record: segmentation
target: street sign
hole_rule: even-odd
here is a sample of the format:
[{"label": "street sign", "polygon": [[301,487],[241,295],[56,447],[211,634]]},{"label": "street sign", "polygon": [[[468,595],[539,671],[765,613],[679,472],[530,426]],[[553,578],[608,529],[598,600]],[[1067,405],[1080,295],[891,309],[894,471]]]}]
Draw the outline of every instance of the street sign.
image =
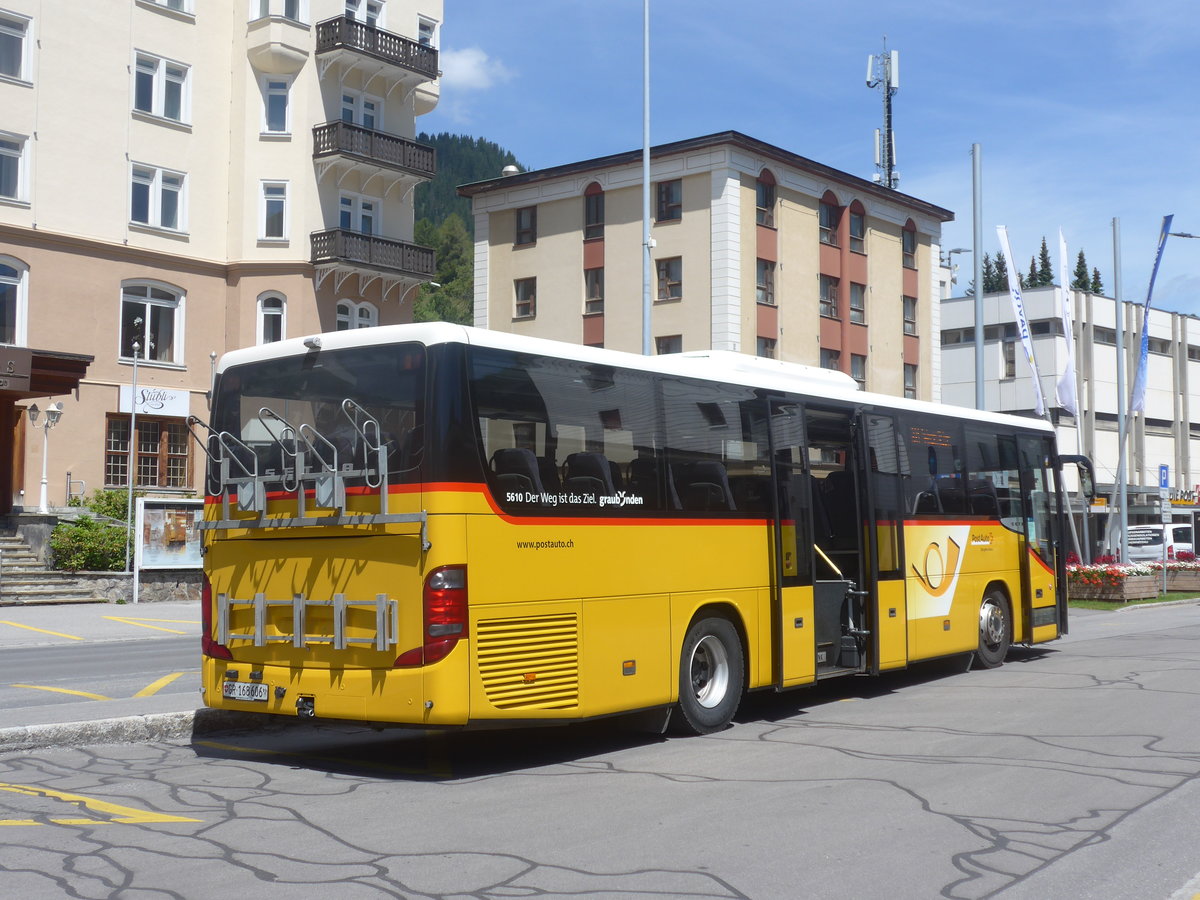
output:
[{"label": "street sign", "polygon": [[1169,487],[1169,466],[1165,464],[1161,464],[1159,467],[1159,485],[1160,491],[1167,490]]}]

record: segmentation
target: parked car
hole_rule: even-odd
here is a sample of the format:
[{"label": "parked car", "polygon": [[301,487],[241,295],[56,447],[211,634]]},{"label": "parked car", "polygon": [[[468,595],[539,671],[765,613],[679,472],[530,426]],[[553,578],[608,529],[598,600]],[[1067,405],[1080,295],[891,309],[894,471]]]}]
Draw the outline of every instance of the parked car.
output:
[{"label": "parked car", "polygon": [[1193,552],[1193,530],[1191,525],[1175,523],[1170,525],[1156,524],[1129,526],[1128,534],[1129,558],[1131,562],[1157,561],[1163,559],[1164,534],[1168,529],[1166,549],[1167,561],[1174,560],[1181,551]]}]

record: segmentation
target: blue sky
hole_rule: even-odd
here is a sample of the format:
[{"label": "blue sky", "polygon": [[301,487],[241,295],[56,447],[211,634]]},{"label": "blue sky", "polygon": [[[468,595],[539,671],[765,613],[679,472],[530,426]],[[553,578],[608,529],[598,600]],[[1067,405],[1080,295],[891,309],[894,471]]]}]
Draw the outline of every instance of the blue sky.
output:
[{"label": "blue sky", "polygon": [[[955,0],[806,2],[799,0],[651,0],[651,142],[656,144],[733,129],[864,178],[874,174],[872,134],[882,121],[882,96],[865,86],[866,57],[887,47],[900,52],[900,89],[893,106],[900,190],[956,213],[943,232],[943,248],[972,246],[971,144],[982,146],[984,250],[996,255],[995,225],[1006,224],[1022,272],[1046,236],[1055,261],[1058,228],[1065,230],[1072,268],[1079,248],[1101,272],[1107,294],[1113,291],[1112,219],[1120,219],[1123,297],[1144,301],[1162,216],[1175,214],[1173,230],[1200,235],[1200,106],[1191,59],[1200,40],[1200,4],[1195,0],[1001,0],[985,4]],[[467,134],[497,141],[531,170],[638,148],[642,141],[642,0],[446,0],[441,42],[443,78],[439,108],[418,120],[418,130]],[[1154,292],[1153,306],[1200,315],[1200,239],[1169,238]],[[959,255],[961,286],[971,277],[971,256]]]}]

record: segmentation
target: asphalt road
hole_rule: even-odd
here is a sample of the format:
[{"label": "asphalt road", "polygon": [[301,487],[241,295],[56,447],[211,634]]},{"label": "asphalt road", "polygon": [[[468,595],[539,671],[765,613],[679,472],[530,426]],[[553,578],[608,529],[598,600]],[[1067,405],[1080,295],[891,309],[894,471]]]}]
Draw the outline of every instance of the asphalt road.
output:
[{"label": "asphalt road", "polygon": [[873,680],[853,679],[785,695],[758,694],[746,701],[733,728],[705,738],[673,739],[622,731],[613,723],[512,732],[436,733],[385,731],[322,722],[171,744],[114,745],[0,754],[0,881],[6,895],[28,898],[143,896],[293,898],[703,898],[1066,898],[1191,900],[1200,890],[1200,605],[1077,616],[1068,639],[1035,649],[1018,649],[1001,669],[965,671],[961,658]]}]

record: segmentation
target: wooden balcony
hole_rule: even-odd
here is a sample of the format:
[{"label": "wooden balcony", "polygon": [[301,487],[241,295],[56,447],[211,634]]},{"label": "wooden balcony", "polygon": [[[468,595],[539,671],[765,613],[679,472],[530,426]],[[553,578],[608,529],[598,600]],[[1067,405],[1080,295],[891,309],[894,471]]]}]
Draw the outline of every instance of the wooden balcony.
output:
[{"label": "wooden balcony", "polygon": [[384,298],[396,288],[401,303],[413,286],[433,280],[436,272],[435,252],[432,248],[340,228],[311,233],[311,261],[316,271],[317,288],[332,276],[336,290],[340,290],[347,279],[357,277],[359,292],[364,294],[371,283],[379,280]]},{"label": "wooden balcony", "polygon": [[404,138],[339,121],[316,125],[313,130],[314,158],[319,163],[319,175],[330,167],[364,170],[364,174],[376,174],[382,170],[393,173],[401,179],[420,181],[431,179],[436,175],[436,156],[433,148]]},{"label": "wooden balcony", "polygon": [[316,52],[323,75],[327,66],[337,62],[348,68],[361,68],[364,64],[369,68],[383,67],[395,70],[390,79],[417,83],[436,80],[439,75],[437,50],[405,37],[365,24],[347,16],[342,16],[317,23]]}]

